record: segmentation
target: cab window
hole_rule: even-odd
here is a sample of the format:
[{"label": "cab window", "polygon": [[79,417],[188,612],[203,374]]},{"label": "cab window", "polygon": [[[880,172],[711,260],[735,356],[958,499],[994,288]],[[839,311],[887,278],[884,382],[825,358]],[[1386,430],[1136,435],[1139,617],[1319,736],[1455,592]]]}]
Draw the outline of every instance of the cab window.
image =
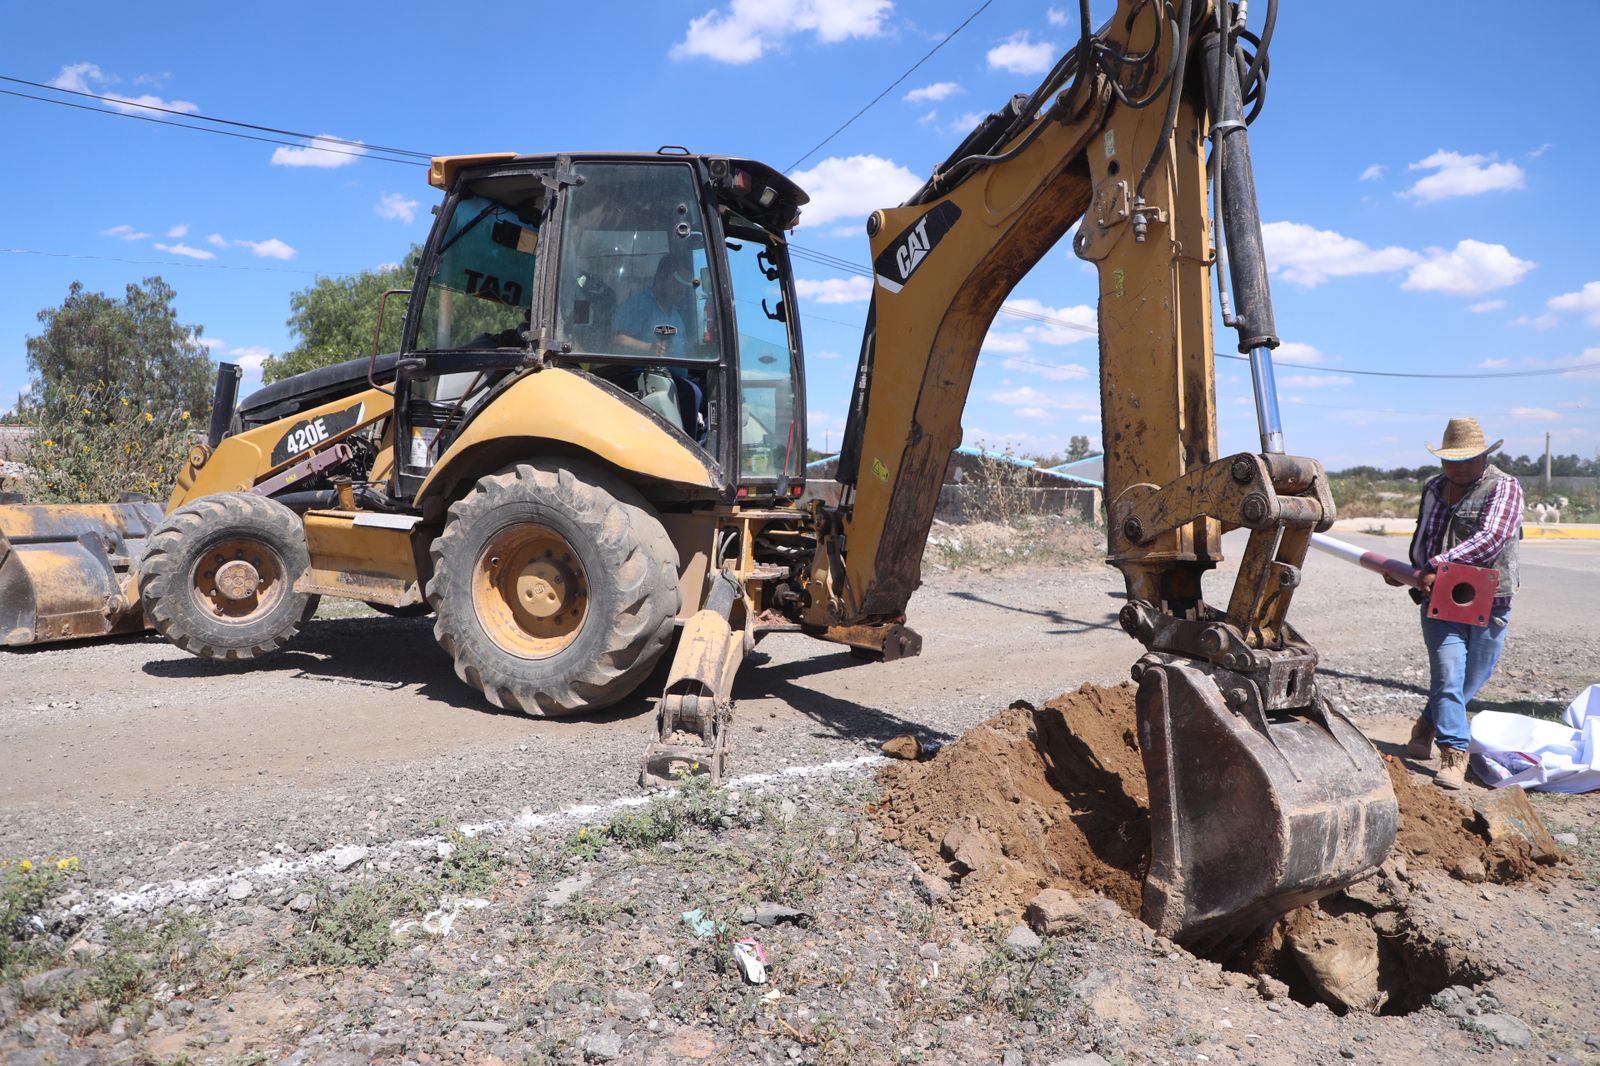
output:
[{"label": "cab window", "polygon": [[416,344],[418,350],[519,348],[526,346],[534,287],[533,281],[543,212],[544,189],[538,175],[510,175],[470,182],[456,201],[448,223],[440,237],[427,284]]},{"label": "cab window", "polygon": [[803,433],[798,421],[798,367],[787,319],[781,261],[763,229],[731,215],[727,220],[727,254],[735,308],[740,398],[740,478],[777,478],[781,473],[797,478],[803,463]]}]

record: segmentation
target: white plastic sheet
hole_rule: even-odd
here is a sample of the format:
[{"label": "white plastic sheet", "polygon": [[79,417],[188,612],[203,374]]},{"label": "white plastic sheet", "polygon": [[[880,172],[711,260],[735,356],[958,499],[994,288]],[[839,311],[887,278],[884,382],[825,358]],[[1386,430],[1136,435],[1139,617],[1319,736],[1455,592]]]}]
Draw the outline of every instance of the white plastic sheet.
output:
[{"label": "white plastic sheet", "polygon": [[1560,723],[1498,711],[1479,712],[1470,724],[1472,764],[1480,779],[1496,788],[1511,786],[1562,793],[1579,793],[1600,789],[1600,685],[1592,685],[1571,702]]}]

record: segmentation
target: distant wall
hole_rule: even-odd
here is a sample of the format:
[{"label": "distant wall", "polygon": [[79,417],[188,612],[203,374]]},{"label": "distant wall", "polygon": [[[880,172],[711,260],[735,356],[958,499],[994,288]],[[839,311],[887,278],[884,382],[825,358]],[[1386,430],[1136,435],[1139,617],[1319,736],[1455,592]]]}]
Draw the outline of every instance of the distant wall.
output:
[{"label": "distant wall", "polygon": [[7,425],[0,425],[0,461],[20,462],[23,458],[34,431],[32,427]]}]

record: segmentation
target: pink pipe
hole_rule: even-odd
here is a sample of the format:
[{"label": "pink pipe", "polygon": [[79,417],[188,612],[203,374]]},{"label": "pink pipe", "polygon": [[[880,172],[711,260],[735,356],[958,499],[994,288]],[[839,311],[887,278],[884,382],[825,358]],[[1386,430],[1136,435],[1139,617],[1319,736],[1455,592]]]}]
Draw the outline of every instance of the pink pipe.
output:
[{"label": "pink pipe", "polygon": [[1313,533],[1311,539],[1313,546],[1348,562],[1355,563],[1373,572],[1389,576],[1405,585],[1421,589],[1422,572],[1408,563],[1387,557],[1320,533]]}]

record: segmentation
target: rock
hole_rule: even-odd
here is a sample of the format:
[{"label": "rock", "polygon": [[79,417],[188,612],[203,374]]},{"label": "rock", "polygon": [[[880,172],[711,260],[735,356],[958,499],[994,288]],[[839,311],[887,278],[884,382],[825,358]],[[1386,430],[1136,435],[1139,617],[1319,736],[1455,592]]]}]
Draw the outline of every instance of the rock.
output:
[{"label": "rock", "polygon": [[233,901],[241,901],[249,897],[254,891],[254,885],[247,880],[238,880],[229,885],[226,892],[227,898]]},{"label": "rock", "polygon": [[1330,1005],[1358,1011],[1375,1012],[1388,998],[1378,987],[1378,934],[1372,924],[1352,914],[1337,917],[1313,912],[1307,919],[1289,923],[1285,931],[1285,942],[1318,996]]},{"label": "rock", "polygon": [[296,895],[288,904],[288,909],[295,913],[303,913],[310,910],[315,904],[315,897],[310,893],[303,892]]},{"label": "rock", "polygon": [[1013,1050],[1008,1050],[1003,1053],[1002,1058],[1002,1066],[1026,1066],[1026,1060],[1021,1052]]},{"label": "rock", "polygon": [[921,945],[918,950],[919,957],[928,961],[938,961],[941,957],[941,950],[938,944],[929,942]]},{"label": "rock", "polygon": [[927,873],[919,867],[913,867],[910,879],[911,886],[918,896],[931,905],[947,899],[951,892],[951,886],[944,879]]},{"label": "rock", "polygon": [[580,1042],[580,1047],[587,1058],[593,1061],[611,1061],[621,1057],[623,1038],[613,1030],[606,1029],[583,1038]]},{"label": "rock", "polygon": [[631,1021],[642,1021],[651,1014],[653,1007],[652,997],[647,993],[623,989],[614,989],[608,996],[609,1005],[624,1018]]},{"label": "rock", "polygon": [[1031,928],[1040,935],[1059,935],[1066,932],[1078,924],[1086,916],[1083,907],[1071,893],[1062,889],[1045,889],[1034,896],[1025,908],[1024,917]]},{"label": "rock", "polygon": [[1572,832],[1562,832],[1553,835],[1553,840],[1558,844],[1564,847],[1575,847],[1579,845],[1580,840],[1577,834]]},{"label": "rock", "polygon": [[1471,855],[1459,857],[1453,864],[1451,870],[1452,875],[1461,880],[1470,883],[1483,883],[1487,878],[1487,871],[1481,859]]},{"label": "rock", "polygon": [[331,858],[332,868],[337,872],[345,872],[367,859],[369,853],[366,848],[352,845],[336,849]]},{"label": "rock", "polygon": [[975,818],[969,816],[953,825],[948,829],[941,843],[941,853],[963,873],[975,872],[984,873],[997,868],[1006,862],[999,842],[994,834],[980,828]]},{"label": "rock", "polygon": [[466,1021],[458,1023],[457,1028],[465,1031],[484,1033],[495,1036],[505,1036],[510,1030],[510,1026],[506,1023],[494,1021]]},{"label": "rock", "polygon": [[1095,1053],[1086,1054],[1052,1061],[1048,1066],[1110,1066],[1106,1059]]},{"label": "rock", "polygon": [[1098,897],[1089,901],[1084,904],[1084,909],[1087,916],[1097,921],[1106,922],[1112,921],[1122,916],[1122,909],[1114,902],[1103,897]]},{"label": "rock", "polygon": [[1014,955],[1026,958],[1030,958],[1036,954],[1042,945],[1040,937],[1025,925],[1018,925],[1011,930],[1005,940],[1005,947]]},{"label": "rock", "polygon": [[1474,794],[1472,802],[1478,817],[1478,829],[1493,843],[1509,840],[1521,840],[1527,843],[1536,862],[1547,863],[1557,861],[1562,852],[1521,788],[1505,788]]},{"label": "rock", "polygon": [[798,808],[792,799],[785,798],[781,803],[779,807],[779,816],[782,824],[787,825],[792,824],[798,815]]},{"label": "rock", "polygon": [[685,1028],[669,1034],[646,1052],[645,1062],[650,1066],[676,1066],[683,1061],[710,1061],[716,1058],[721,1050],[712,1035],[701,1030]]},{"label": "rock", "polygon": [[565,905],[574,896],[593,881],[593,873],[585,872],[578,875],[566,878],[553,884],[545,896],[543,901],[545,908],[555,908]]},{"label": "rock", "polygon": [[801,923],[812,918],[809,913],[794,909],[772,901],[763,901],[752,907],[743,907],[739,913],[739,920],[745,924],[757,924],[763,927],[771,927],[783,922]]},{"label": "rock", "polygon": [[1534,1039],[1530,1029],[1518,1019],[1509,1015],[1494,1013],[1480,1015],[1470,1021],[1469,1028],[1485,1032],[1501,1045],[1517,1048],[1529,1047]]},{"label": "rock", "polygon": [[17,1009],[17,1000],[10,992],[0,991],[0,1029],[4,1027],[15,1016]]},{"label": "rock", "polygon": [[67,986],[81,974],[75,967],[58,967],[25,977],[20,983],[19,989],[21,997],[24,1001],[33,1001],[43,999]]},{"label": "rock", "polygon": [[889,757],[904,760],[913,761],[919,759],[923,752],[922,745],[917,738],[909,734],[902,734],[884,742],[881,746],[881,750]]}]

